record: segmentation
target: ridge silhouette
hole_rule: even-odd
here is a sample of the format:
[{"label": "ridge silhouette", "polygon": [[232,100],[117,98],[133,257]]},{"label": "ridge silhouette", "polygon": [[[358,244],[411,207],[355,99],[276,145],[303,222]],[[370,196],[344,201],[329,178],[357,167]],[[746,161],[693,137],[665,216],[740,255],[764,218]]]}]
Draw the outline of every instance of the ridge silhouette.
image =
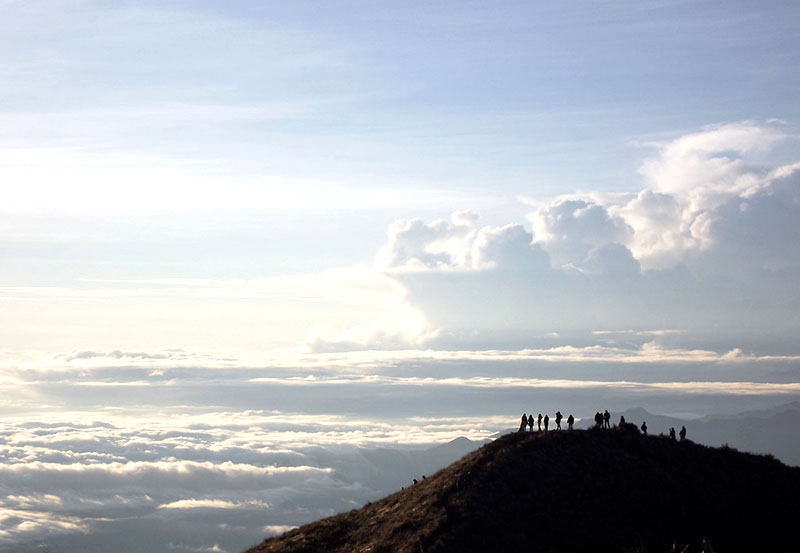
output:
[{"label": "ridge silhouette", "polygon": [[330,517],[288,532],[249,549],[246,553],[363,552],[377,553],[580,552],[660,553],[674,550],[700,551],[702,540],[707,537],[719,553],[768,551],[772,553],[800,551],[800,534],[795,529],[800,510],[800,468],[784,465],[770,456],[742,453],[730,448],[712,448],[689,441],[678,442],[663,436],[643,436],[634,428],[608,430],[597,429],[543,433],[520,432],[506,435],[475,451],[432,476],[362,508]]}]

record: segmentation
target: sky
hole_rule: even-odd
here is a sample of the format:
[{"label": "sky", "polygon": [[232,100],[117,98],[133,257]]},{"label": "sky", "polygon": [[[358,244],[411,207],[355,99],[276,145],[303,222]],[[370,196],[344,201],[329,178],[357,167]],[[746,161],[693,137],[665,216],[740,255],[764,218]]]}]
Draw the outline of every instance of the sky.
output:
[{"label": "sky", "polygon": [[[779,405],[800,398],[800,104],[800,9],[795,2],[681,1],[470,2],[0,1],[0,522],[0,550],[99,551],[127,532],[153,531],[154,543],[131,542],[130,551],[234,551],[284,528],[374,497],[381,486],[339,477],[359,447],[428,447],[460,436],[482,440],[507,427],[524,410],[572,409],[580,419],[604,408],[644,407],[654,412],[689,418]],[[325,499],[311,507],[296,499],[311,490]],[[218,521],[219,535],[197,532],[210,519]]]}]

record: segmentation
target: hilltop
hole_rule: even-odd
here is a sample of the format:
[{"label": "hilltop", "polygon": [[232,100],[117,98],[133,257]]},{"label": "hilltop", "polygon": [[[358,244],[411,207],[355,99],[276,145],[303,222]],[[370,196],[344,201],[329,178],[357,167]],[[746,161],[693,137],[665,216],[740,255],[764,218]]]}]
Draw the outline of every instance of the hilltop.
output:
[{"label": "hilltop", "polygon": [[489,552],[667,552],[675,542],[679,551],[688,543],[691,551],[698,551],[701,538],[706,535],[719,553],[764,551],[777,552],[800,551],[800,537],[794,528],[800,511],[800,468],[787,467],[770,456],[747,454],[728,448],[712,448],[687,441],[682,443],[660,436],[641,436],[634,430],[589,430],[509,434],[484,446],[442,470],[394,494],[358,509],[303,526],[251,548],[247,553],[364,552],[374,553]]}]

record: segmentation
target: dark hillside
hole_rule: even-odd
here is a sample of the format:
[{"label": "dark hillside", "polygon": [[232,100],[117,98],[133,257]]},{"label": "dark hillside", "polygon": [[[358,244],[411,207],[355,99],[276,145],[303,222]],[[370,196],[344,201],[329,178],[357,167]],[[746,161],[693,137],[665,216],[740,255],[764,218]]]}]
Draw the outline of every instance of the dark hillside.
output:
[{"label": "dark hillside", "polygon": [[592,429],[587,431],[510,434],[470,454],[435,475],[373,504],[302,527],[253,547],[248,553],[285,552],[393,552],[398,553],[467,552],[668,552],[675,541],[679,552],[689,543],[689,551],[699,552],[702,536],[707,536],[718,553],[767,551],[771,553],[800,551],[800,533],[796,528],[800,507],[800,469],[786,466],[768,456],[747,455],[728,448],[715,449],[690,442],[679,443],[664,437],[639,435],[637,431]]}]

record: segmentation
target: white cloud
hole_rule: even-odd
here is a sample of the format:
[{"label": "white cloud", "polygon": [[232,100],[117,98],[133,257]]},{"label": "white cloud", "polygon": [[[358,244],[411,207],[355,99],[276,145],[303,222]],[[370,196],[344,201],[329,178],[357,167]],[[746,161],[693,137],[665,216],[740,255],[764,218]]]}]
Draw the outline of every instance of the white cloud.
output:
[{"label": "white cloud", "polygon": [[41,539],[53,534],[64,533],[85,533],[89,531],[90,521],[78,516],[68,516],[30,510],[12,509],[0,509],[0,543],[13,544],[30,538]]},{"label": "white cloud", "polygon": [[156,508],[161,509],[259,509],[264,510],[270,508],[269,504],[262,501],[255,500],[243,501],[229,501],[218,499],[184,499],[160,505]]},{"label": "white cloud", "polygon": [[[725,336],[729,343],[751,347],[773,342],[785,344],[800,328],[792,314],[800,304],[800,297],[791,282],[800,276],[800,178],[800,162],[769,165],[761,155],[788,136],[773,124],[744,123],[716,126],[657,145],[657,156],[641,166],[645,187],[637,194],[589,194],[560,197],[540,205],[530,215],[532,233],[517,224],[477,229],[474,215],[465,223],[458,213],[451,221],[401,221],[389,228],[389,240],[378,254],[379,265],[404,288],[403,302],[427,320],[425,345],[437,349],[524,347],[536,336],[590,332],[595,329],[673,327],[687,330],[683,337],[671,336],[671,341],[711,339],[713,334]],[[350,346],[381,347],[352,340]],[[405,340],[411,348],[421,344]]]},{"label": "white cloud", "polygon": [[[399,452],[366,453],[357,448],[419,448],[465,436],[479,441],[507,428],[518,410],[567,405],[577,416],[609,401],[643,404],[666,401],[685,409],[687,398],[697,396],[703,406],[725,400],[729,405],[799,396],[797,381],[770,381],[772,371],[791,369],[800,359],[796,356],[760,356],[738,350],[675,349],[651,343],[643,346],[563,346],[509,350],[370,350],[316,354],[291,351],[258,357],[167,351],[84,350],[83,354],[29,356],[36,361],[18,365],[19,356],[6,356],[1,366],[39,401],[0,403],[0,514],[4,530],[0,534],[2,544],[64,543],[75,535],[85,547],[147,532],[170,539],[177,550],[198,550],[216,546],[235,552],[263,538],[266,526],[276,533],[314,519],[363,504],[411,480],[402,467],[414,466]],[[676,335],[668,329],[622,330],[597,334],[598,338],[664,339]],[[95,392],[91,382],[105,382],[117,388]],[[115,384],[149,380],[145,389]],[[220,365],[201,365],[215,358]]]},{"label": "white cloud", "polygon": [[542,245],[548,253],[554,266],[561,267],[567,265],[580,266],[591,250],[610,244],[627,242],[631,230],[622,218],[612,216],[605,207],[590,199],[557,199],[550,205],[537,209],[530,217],[536,242]]},{"label": "white cloud", "polygon": [[533,236],[520,225],[516,224],[512,224],[497,228],[487,227],[482,228],[477,235],[472,246],[472,268],[482,270],[492,269],[509,270],[531,273],[543,272],[549,269],[549,263],[546,255],[538,245],[532,244]]},{"label": "white cloud", "polygon": [[419,219],[401,219],[390,225],[387,231],[387,244],[378,251],[375,258],[376,266],[381,269],[397,269],[402,268],[414,270],[429,269],[450,269],[467,268],[471,267],[470,246],[476,232],[478,215],[471,212],[455,212],[449,221],[442,219],[427,223]]},{"label": "white cloud", "polygon": [[[736,199],[746,199],[770,194],[776,180],[787,177],[794,170],[792,165],[771,169],[748,162],[747,156],[755,151],[766,150],[785,137],[783,130],[773,125],[762,125],[749,122],[717,126],[660,145],[658,157],[644,163],[640,170],[646,186],[637,197],[624,206],[612,206],[611,211],[625,220],[635,230],[628,245],[645,268],[663,268],[687,260],[687,254],[703,252],[726,238],[715,232],[714,225],[725,215],[720,210],[729,202]],[[780,240],[781,236],[769,236],[770,241]],[[742,256],[740,263],[750,262],[747,256]]]},{"label": "white cloud", "polygon": [[784,136],[782,129],[775,126],[744,122],[711,127],[700,132],[690,134],[660,145],[658,157],[643,164],[639,172],[645,177],[647,187],[658,193],[668,194],[680,199],[692,213],[718,207],[731,197],[752,195],[765,185],[763,172],[756,171],[745,162],[744,156],[756,150],[767,150]]}]

